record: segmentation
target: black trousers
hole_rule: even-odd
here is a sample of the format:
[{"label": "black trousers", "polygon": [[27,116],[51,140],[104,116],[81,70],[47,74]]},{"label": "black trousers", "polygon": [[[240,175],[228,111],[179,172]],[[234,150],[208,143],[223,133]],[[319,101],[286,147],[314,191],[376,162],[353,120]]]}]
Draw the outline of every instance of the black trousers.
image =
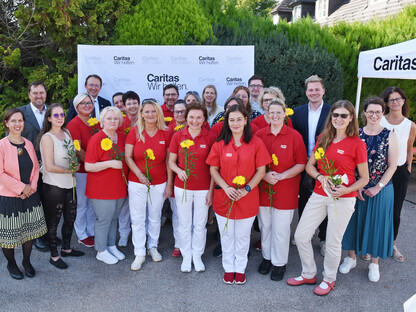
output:
[{"label": "black trousers", "polygon": [[43,205],[48,231],[48,239],[52,258],[59,256],[57,249],[57,230],[62,213],[64,218],[62,229],[62,249],[66,250],[70,248],[70,243],[75,221],[77,204],[76,203],[76,198],[73,202],[73,190],[60,188],[59,187],[43,183],[42,189],[43,193]]},{"label": "black trousers", "polygon": [[397,167],[397,169],[392,178],[394,190],[394,213],[393,217],[394,229],[394,241],[397,238],[400,224],[401,214],[404,199],[405,199],[408,184],[410,176],[410,173],[407,168],[407,164],[405,164]]}]

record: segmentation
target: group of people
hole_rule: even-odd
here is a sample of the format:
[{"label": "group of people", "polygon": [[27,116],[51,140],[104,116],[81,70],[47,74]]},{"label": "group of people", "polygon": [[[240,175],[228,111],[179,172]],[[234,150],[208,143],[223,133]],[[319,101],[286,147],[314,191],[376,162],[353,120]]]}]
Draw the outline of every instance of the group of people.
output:
[{"label": "group of people", "polygon": [[[177,85],[166,85],[163,90],[164,102],[162,106],[154,99],[141,100],[136,92],[115,93],[112,104],[98,96],[103,82],[98,75],[89,75],[85,82],[86,92],[78,94],[71,102],[67,116],[61,104],[46,105],[46,85],[36,81],[27,88],[31,103],[20,108],[11,108],[4,115],[3,121],[8,135],[0,141],[0,224],[1,230],[0,243],[8,263],[7,268],[13,278],[24,278],[14,258],[14,249],[22,244],[24,273],[31,278],[36,273],[29,260],[34,239],[43,249],[41,237],[46,233],[51,264],[60,269],[69,267],[61,257],[80,257],[85,253],[70,246],[73,229],[82,245],[96,248],[96,259],[110,265],[126,258],[117,247],[117,231],[120,237],[118,245],[126,247],[131,230],[135,257],[130,270],[140,270],[145,262],[147,252],[155,263],[163,260],[158,248],[163,206],[166,200],[171,207],[174,242],[172,257],[182,257],[181,272],[205,271],[203,260],[207,233],[206,226],[211,206],[217,220],[225,284],[244,284],[253,223],[257,217],[261,235],[262,260],[257,271],[276,281],[283,280],[288,260],[291,232],[290,227],[295,209],[299,208],[299,222],[292,242],[297,245],[302,265],[301,275],[287,280],[288,285],[316,284],[317,272],[311,240],[319,226],[324,269],[322,282],[313,290],[316,295],[326,295],[334,288],[337,271],[345,274],[355,267],[358,254],[370,261],[368,278],[374,282],[379,280],[379,259],[391,256],[398,261],[404,260],[395,243],[400,222],[400,213],[411,169],[413,143],[416,132],[416,125],[407,118],[409,110],[406,94],[399,87],[390,87],[379,97],[366,98],[363,105],[364,128],[359,128],[353,105],[349,101],[341,100],[331,105],[323,102],[325,91],[322,79],[315,75],[305,80],[306,93],[309,103],[288,109],[281,89],[271,86],[265,89],[262,77],[253,75],[248,82],[248,87],[238,86],[222,108],[216,103],[217,91],[214,85],[204,87],[201,99],[197,92],[191,91],[180,101]],[[63,214],[62,241],[57,238],[57,229]],[[342,249],[348,250],[348,255],[340,266]]]}]

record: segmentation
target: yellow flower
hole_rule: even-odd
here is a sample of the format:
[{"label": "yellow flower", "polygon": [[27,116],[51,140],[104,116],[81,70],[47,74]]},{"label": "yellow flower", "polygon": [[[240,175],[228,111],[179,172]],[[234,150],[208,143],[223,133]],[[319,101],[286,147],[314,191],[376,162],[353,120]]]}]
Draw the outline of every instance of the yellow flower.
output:
[{"label": "yellow flower", "polygon": [[108,138],[104,138],[101,142],[101,148],[105,151],[107,151],[111,149],[113,144],[113,142]]},{"label": "yellow flower", "polygon": [[174,130],[174,131],[178,131],[184,128],[184,125],[179,125],[175,127]]},{"label": "yellow flower", "polygon": [[232,182],[235,184],[239,185],[240,186],[244,185],[246,183],[245,178],[244,176],[236,176],[233,180]]},{"label": "yellow flower", "polygon": [[286,108],[286,116],[290,116],[294,114],[294,113],[293,109],[290,108]]},{"label": "yellow flower", "polygon": [[172,121],[173,118],[171,117],[166,117],[164,118],[165,122],[169,122]]},{"label": "yellow flower", "polygon": [[314,155],[316,160],[318,160],[322,158],[325,154],[324,150],[322,149],[324,148],[319,147],[321,148],[319,148],[316,150]]},{"label": "yellow flower", "polygon": [[124,117],[127,115],[123,112],[121,112],[123,118]]},{"label": "yellow flower", "polygon": [[80,144],[78,140],[74,140],[73,142],[75,150],[78,151],[80,151],[81,147],[80,148]]},{"label": "yellow flower", "polygon": [[275,154],[272,154],[273,165],[274,164],[276,166],[278,166],[278,159]]},{"label": "yellow flower", "polygon": [[194,141],[188,139],[183,141],[180,144],[180,146],[184,149],[190,148],[189,147],[194,145]]},{"label": "yellow flower", "polygon": [[155,160],[155,158],[154,153],[152,149],[147,149],[146,151],[147,157],[151,160]]},{"label": "yellow flower", "polygon": [[129,134],[130,128],[131,127],[127,127],[124,131],[124,132],[126,135]]},{"label": "yellow flower", "polygon": [[97,123],[98,125],[98,121],[97,118],[96,118],[90,117],[92,118],[89,118],[87,122],[88,122],[89,126],[92,127],[96,125]]},{"label": "yellow flower", "polygon": [[220,122],[224,120],[224,117],[221,117],[220,120],[219,118],[217,122]]}]

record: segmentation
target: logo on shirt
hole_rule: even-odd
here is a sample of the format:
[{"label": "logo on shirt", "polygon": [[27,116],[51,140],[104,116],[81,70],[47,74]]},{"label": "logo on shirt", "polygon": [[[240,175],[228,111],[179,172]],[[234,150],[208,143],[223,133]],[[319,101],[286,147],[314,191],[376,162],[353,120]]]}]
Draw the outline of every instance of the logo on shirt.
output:
[{"label": "logo on shirt", "polygon": [[337,152],[338,153],[343,155],[344,154],[344,150],[342,150],[338,149]]},{"label": "logo on shirt", "polygon": [[159,144],[165,144],[165,141],[159,141]]},{"label": "logo on shirt", "polygon": [[201,148],[206,148],[206,145],[205,144],[201,144],[200,147]]},{"label": "logo on shirt", "polygon": [[228,153],[224,156],[228,157],[232,157],[232,153]]},{"label": "logo on shirt", "polygon": [[286,149],[287,147],[287,145],[281,145],[282,150],[283,149]]}]

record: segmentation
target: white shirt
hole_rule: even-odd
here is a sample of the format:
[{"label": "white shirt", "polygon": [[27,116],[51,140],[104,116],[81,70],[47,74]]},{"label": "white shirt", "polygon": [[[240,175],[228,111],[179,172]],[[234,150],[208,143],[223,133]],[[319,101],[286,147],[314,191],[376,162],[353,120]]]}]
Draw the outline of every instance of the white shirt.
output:
[{"label": "white shirt", "polygon": [[97,119],[98,120],[99,120],[100,110],[99,108],[98,97],[94,99],[94,107],[95,115]]},{"label": "white shirt", "polygon": [[308,103],[308,158],[309,158],[313,151],[313,149],[315,145],[315,139],[316,131],[321,112],[322,112],[323,104],[323,100],[321,104],[316,111],[313,111],[310,107],[310,103]]},{"label": "white shirt", "polygon": [[42,129],[44,119],[46,110],[46,106],[43,107],[42,113],[40,112],[38,108],[35,107],[33,103],[30,103],[30,106],[34,114],[39,126],[39,129]]}]

